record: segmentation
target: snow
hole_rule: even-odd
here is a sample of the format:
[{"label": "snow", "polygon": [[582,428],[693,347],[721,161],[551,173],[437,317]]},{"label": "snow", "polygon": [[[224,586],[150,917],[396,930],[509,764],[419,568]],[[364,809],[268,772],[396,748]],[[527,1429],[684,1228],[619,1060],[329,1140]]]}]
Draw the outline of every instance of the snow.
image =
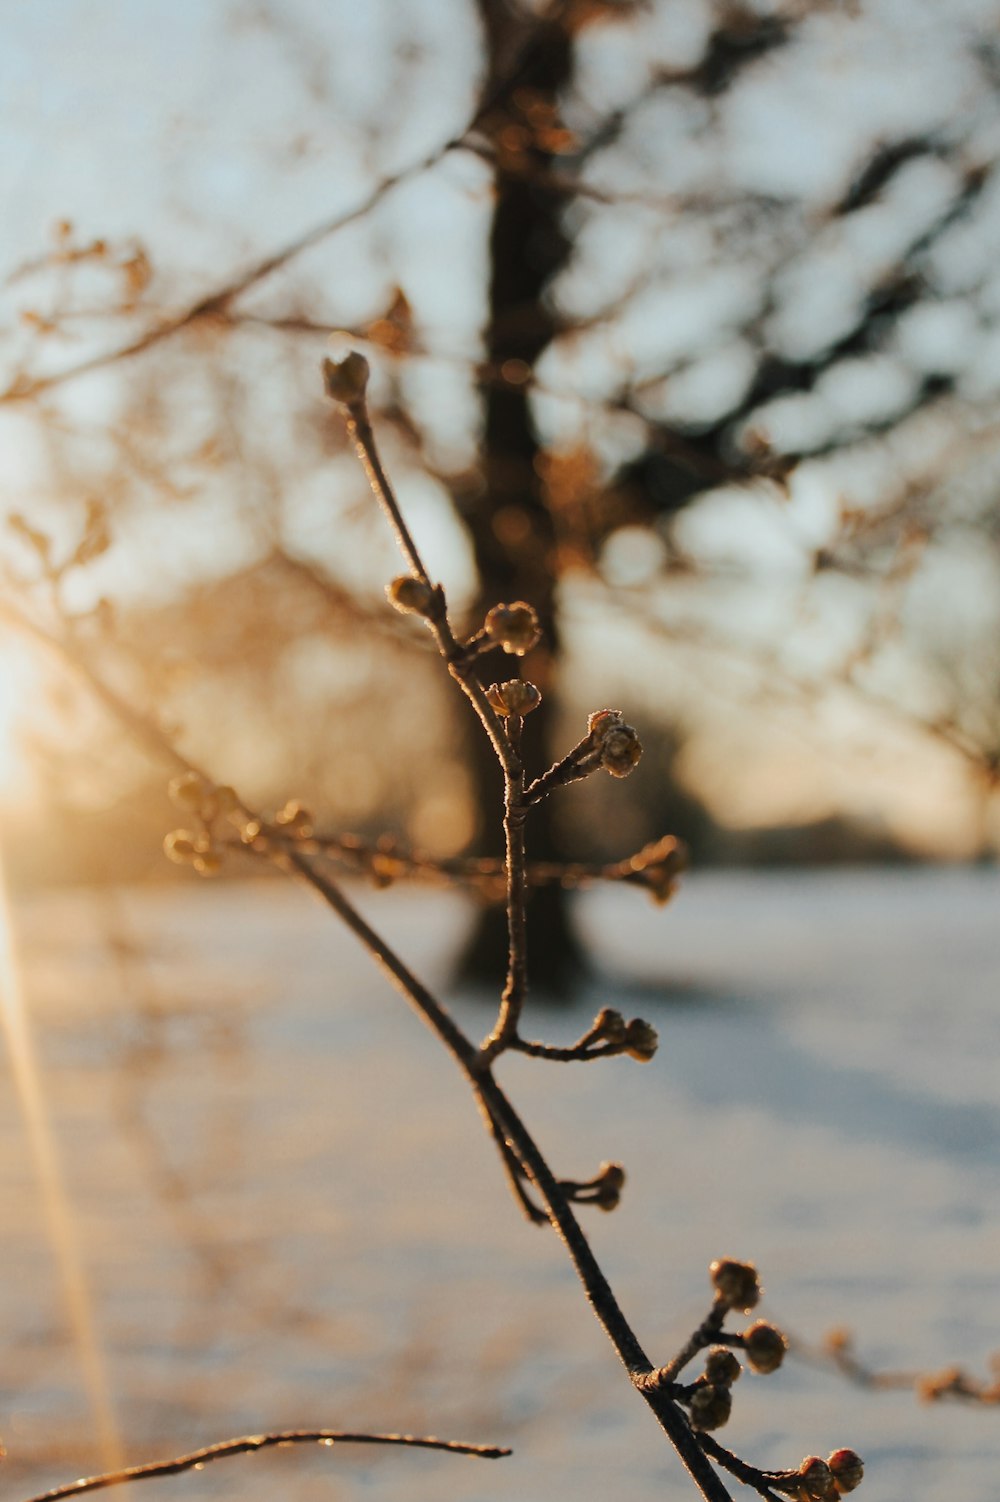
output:
[{"label": "snow", "polygon": [[[16,915],[42,1069],[129,1460],[153,1459],[238,1433],[314,1425],[426,1432],[515,1446],[514,1458],[493,1464],[398,1451],[273,1452],[146,1487],[167,1498],[378,1495],[380,1499],[694,1497],[672,1453],[625,1379],[554,1236],[519,1219],[460,1074],[332,918],[291,885],[203,885],[142,892],[54,894],[23,904]],[[630,1175],[619,1211],[584,1222],[624,1307],[653,1358],[666,1360],[707,1309],[707,1263],[718,1254],[756,1259],[767,1289],[763,1312],[807,1343],[848,1324],[864,1357],[883,1367],[936,1369],[958,1361],[982,1376],[1000,1342],[1000,1011],[997,1007],[1000,874],[986,869],[696,874],[665,912],[628,890],[586,893],[579,911],[610,978],[572,1008],[531,1010],[527,1031],[559,1041],[576,1037],[602,1003],[649,1017],[662,1033],[656,1061],[558,1067],[520,1058],[502,1061],[501,1077],[560,1174],[586,1177],[608,1158],[623,1161]],[[995,1502],[1000,1433],[996,1410],[920,1405],[907,1393],[869,1394],[799,1360],[772,1377],[742,1379],[723,1441],[757,1463],[788,1465],[846,1443],[867,1458],[866,1502]],[[68,1337],[23,1129],[9,1088],[0,1099],[0,1184],[6,1209],[0,1303],[5,1333],[3,1431],[13,1498],[99,1466],[76,1356]],[[357,898],[425,980],[441,984],[468,916],[455,896],[394,891]],[[486,1001],[455,998],[454,1011],[475,1035],[490,1025]]]}]

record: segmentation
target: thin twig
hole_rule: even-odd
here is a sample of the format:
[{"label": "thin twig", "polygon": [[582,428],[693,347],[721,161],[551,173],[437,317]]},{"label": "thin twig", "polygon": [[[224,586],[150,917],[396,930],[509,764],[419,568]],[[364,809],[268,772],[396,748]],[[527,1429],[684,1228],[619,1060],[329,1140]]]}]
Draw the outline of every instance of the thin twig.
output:
[{"label": "thin twig", "polygon": [[368,1434],[321,1429],[309,1431],[288,1431],[240,1437],[207,1446],[181,1456],[164,1461],[146,1463],[70,1482],[29,1498],[25,1502],[49,1502],[135,1481],[180,1474],[189,1470],[200,1469],[210,1462],[242,1454],[253,1454],[268,1448],[313,1444],[329,1447],[340,1444],[383,1445],[427,1449],[488,1459],[505,1457],[512,1453],[508,1448],[477,1445],[434,1438],[395,1434]]}]

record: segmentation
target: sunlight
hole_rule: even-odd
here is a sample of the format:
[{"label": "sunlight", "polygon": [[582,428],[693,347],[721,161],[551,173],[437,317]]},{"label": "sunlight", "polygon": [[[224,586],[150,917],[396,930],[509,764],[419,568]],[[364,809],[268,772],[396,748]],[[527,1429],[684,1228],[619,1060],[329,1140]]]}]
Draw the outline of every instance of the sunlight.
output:
[{"label": "sunlight", "polygon": [[96,1329],[91,1298],[82,1261],[75,1222],[65,1185],[31,1036],[17,956],[15,950],[6,881],[0,853],[0,1012],[15,1086],[29,1141],[51,1243],[104,1468],[114,1471],[124,1462],[112,1404],[106,1366]]}]

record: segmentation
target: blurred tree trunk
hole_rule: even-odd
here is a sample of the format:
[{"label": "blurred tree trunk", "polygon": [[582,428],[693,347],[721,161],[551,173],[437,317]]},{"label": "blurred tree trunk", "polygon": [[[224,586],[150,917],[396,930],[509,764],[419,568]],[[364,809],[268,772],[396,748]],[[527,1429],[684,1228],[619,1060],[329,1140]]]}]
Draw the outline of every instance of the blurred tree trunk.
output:
[{"label": "blurred tree trunk", "polygon": [[[560,223],[564,195],[546,181],[559,100],[572,72],[572,37],[560,18],[565,6],[553,5],[547,19],[526,21],[504,0],[478,0],[487,52],[486,99],[496,95],[498,78],[512,79],[481,121],[499,165],[490,246],[489,322],[486,332],[488,376],[484,392],[483,490],[463,506],[477,564],[482,612],[497,602],[525,599],[537,609],[545,641],[524,663],[525,674],[543,690],[543,705],[525,722],[525,750],[529,766],[541,769],[558,756],[552,743],[557,687],[553,664],[560,650],[554,595],[557,566],[553,520],[545,501],[538,463],[539,447],[528,404],[531,371],[556,331],[557,322],[545,294],[567,259],[570,246]],[[565,996],[586,968],[583,949],[571,924],[566,893],[557,887],[533,892],[529,907],[529,972],[534,985],[551,996]],[[476,848],[488,854],[502,854],[502,780],[492,751],[480,733],[469,744],[479,822]],[[483,911],[458,966],[462,980],[493,983],[505,970],[507,954],[506,918],[502,907]],[[528,826],[529,858],[550,859],[560,854],[549,801],[538,805]],[[484,660],[484,681],[516,675],[516,660],[493,653]],[[530,40],[525,47],[521,34],[530,24]]]}]

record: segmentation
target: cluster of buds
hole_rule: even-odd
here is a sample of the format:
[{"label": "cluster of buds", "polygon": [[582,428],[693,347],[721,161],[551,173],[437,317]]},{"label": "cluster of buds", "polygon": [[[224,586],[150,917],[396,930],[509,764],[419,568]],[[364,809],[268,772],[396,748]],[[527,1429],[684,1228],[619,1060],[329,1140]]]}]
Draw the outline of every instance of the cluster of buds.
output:
[{"label": "cluster of buds", "polygon": [[802,1462],[797,1472],[788,1474],[782,1487],[802,1502],[836,1502],[837,1498],[856,1489],[863,1479],[864,1467],[861,1458],[851,1449],[841,1448],[831,1453],[826,1460],[816,1456],[808,1456]]},{"label": "cluster of buds", "polygon": [[587,1038],[588,1044],[606,1043],[640,1062],[649,1062],[654,1056],[658,1046],[658,1033],[651,1024],[640,1018],[636,1018],[626,1021],[623,1014],[612,1008],[603,1008],[596,1017]]},{"label": "cluster of buds", "polygon": [[521,600],[512,603],[495,605],[487,614],[483,630],[486,641],[490,646],[501,647],[506,653],[520,657],[525,655],[537,645],[541,636],[540,623],[533,607]]},{"label": "cluster of buds", "polygon": [[693,1429],[704,1431],[711,1431],[722,1427],[728,1422],[732,1408],[732,1387],[742,1374],[742,1367],[731,1350],[720,1346],[711,1348],[706,1357],[704,1372],[687,1395],[686,1400]]},{"label": "cluster of buds", "polygon": [[239,799],[230,786],[213,784],[194,772],[186,772],[174,778],[168,786],[168,793],[174,805],[197,822],[196,830],[178,828],[165,837],[163,849],[168,858],[178,864],[190,864],[199,875],[212,876],[219,873],[222,863],[222,855],[213,833],[213,827],[220,818],[231,818],[239,815]]},{"label": "cluster of buds", "polygon": [[502,717],[522,718],[538,707],[542,698],[540,690],[527,680],[514,679],[503,683],[493,683],[486,689],[486,697],[492,708]]},{"label": "cluster of buds", "polygon": [[628,776],[638,763],[642,753],[642,745],[634,728],[626,724],[620,710],[601,710],[590,715],[588,719],[588,736],[595,749],[599,752],[600,765],[613,776],[620,778]]}]

